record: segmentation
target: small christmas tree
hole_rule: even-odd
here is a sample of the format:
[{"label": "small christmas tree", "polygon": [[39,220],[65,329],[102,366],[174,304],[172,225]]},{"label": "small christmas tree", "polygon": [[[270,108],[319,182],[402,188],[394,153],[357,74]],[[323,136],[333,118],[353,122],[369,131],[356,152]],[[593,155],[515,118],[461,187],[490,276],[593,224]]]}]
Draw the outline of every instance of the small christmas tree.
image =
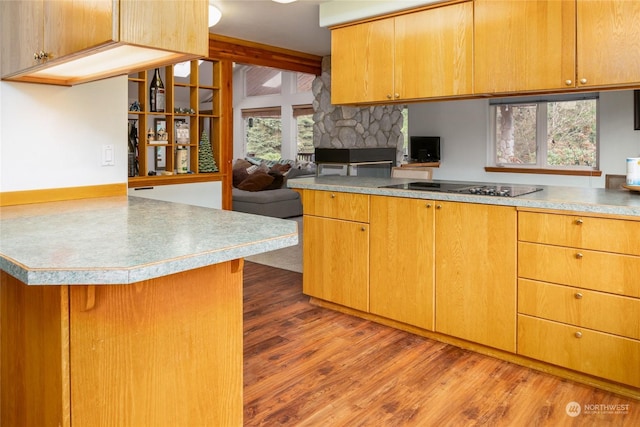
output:
[{"label": "small christmas tree", "polygon": [[199,145],[198,156],[198,168],[200,173],[207,173],[218,172],[218,168],[215,161],[213,154],[212,148],[206,131],[203,130]]}]

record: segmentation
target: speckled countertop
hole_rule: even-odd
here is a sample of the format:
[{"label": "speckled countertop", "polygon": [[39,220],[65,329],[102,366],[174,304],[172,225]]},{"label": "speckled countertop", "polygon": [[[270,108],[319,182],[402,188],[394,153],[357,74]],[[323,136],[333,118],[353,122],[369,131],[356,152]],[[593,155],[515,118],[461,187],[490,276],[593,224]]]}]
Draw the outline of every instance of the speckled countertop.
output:
[{"label": "speckled countertop", "polygon": [[128,284],[240,258],[294,245],[298,242],[297,223],[293,221],[133,197],[110,197],[104,198],[14,206],[0,208],[0,268],[28,285],[93,284]]},{"label": "speckled countertop", "polygon": [[[288,186],[292,188],[336,191],[365,194],[415,198],[435,200],[445,200],[476,203],[522,207],[552,209],[592,213],[640,216],[640,193],[624,189],[616,190],[589,188],[536,185],[544,190],[516,197],[496,197],[468,194],[445,193],[428,191],[417,191],[387,188],[379,188],[382,186],[406,182],[419,181],[415,179],[399,178],[348,177],[335,175],[309,178],[296,178],[288,181]],[[452,183],[456,181],[446,181],[432,180],[437,183]],[[496,184],[475,182],[472,184]],[[533,185],[535,184],[512,184],[516,185]]]}]

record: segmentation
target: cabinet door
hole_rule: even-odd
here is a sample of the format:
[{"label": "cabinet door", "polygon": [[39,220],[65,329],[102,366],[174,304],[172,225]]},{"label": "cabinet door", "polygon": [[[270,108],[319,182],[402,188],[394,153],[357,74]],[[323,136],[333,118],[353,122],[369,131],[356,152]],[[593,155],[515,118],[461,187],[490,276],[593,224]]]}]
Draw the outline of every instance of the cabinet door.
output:
[{"label": "cabinet door", "polygon": [[109,0],[84,0],[80,2],[72,1],[46,0],[45,4],[44,23],[44,40],[42,49],[54,59],[117,40],[118,25],[114,25],[114,3],[120,3]]},{"label": "cabinet door", "polygon": [[43,49],[44,29],[42,23],[44,18],[43,1],[0,1],[1,37],[1,42],[2,77],[38,64],[33,55]]},{"label": "cabinet door", "polygon": [[440,97],[463,95],[472,93],[472,68],[473,2],[467,2],[399,16],[395,21],[395,91],[401,99],[410,99]]},{"label": "cabinet door", "polygon": [[474,342],[512,352],[516,349],[516,210],[511,207],[449,202],[436,202],[435,244],[436,248],[436,331]]},{"label": "cabinet door", "polygon": [[386,101],[393,98],[393,40],[394,20],[390,18],[340,28],[332,30],[332,54],[331,58],[332,76],[332,103],[338,104],[379,101]]},{"label": "cabinet door", "polygon": [[577,1],[577,74],[579,87],[611,85],[626,85],[640,82],[640,2],[636,1],[603,0]]},{"label": "cabinet door", "polygon": [[434,285],[434,226],[433,201],[377,196],[371,196],[370,247],[370,312],[385,317],[433,331]]},{"label": "cabinet door", "polygon": [[366,312],[369,307],[368,281],[369,275],[369,224],[304,215],[303,228],[306,236],[303,242],[303,292],[308,295]]},{"label": "cabinet door", "polygon": [[575,87],[575,1],[539,0],[475,0],[474,37],[474,52],[475,94],[561,89]]}]

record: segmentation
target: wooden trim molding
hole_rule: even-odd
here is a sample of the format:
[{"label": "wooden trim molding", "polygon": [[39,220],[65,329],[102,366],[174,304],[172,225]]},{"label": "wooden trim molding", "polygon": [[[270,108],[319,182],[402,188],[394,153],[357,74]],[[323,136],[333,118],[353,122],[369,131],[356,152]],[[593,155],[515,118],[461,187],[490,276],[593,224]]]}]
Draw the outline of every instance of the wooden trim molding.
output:
[{"label": "wooden trim molding", "polygon": [[537,174],[567,175],[578,176],[588,176],[599,177],[602,175],[602,171],[598,170],[580,170],[558,169],[527,168],[498,167],[485,167],[486,172],[518,173]]},{"label": "wooden trim molding", "polygon": [[289,71],[294,71],[317,75],[321,75],[321,69],[322,57],[305,53],[271,46],[215,34],[209,34],[209,57],[215,59],[225,59],[241,63],[271,67]]},{"label": "wooden trim molding", "polygon": [[58,188],[5,192],[0,192],[0,207],[5,206],[48,202],[92,198],[120,196],[127,196],[127,183],[110,184],[76,187]]}]

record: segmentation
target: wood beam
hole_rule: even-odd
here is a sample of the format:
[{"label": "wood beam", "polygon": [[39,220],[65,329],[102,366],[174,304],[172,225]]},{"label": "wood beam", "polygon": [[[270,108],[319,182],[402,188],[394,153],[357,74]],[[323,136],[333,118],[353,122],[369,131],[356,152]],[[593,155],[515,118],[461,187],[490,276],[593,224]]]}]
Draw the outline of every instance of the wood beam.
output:
[{"label": "wood beam", "polygon": [[209,57],[216,59],[227,59],[239,63],[271,67],[289,71],[300,72],[317,75],[321,75],[321,69],[322,57],[301,52],[276,47],[249,41],[213,34],[209,34]]}]

